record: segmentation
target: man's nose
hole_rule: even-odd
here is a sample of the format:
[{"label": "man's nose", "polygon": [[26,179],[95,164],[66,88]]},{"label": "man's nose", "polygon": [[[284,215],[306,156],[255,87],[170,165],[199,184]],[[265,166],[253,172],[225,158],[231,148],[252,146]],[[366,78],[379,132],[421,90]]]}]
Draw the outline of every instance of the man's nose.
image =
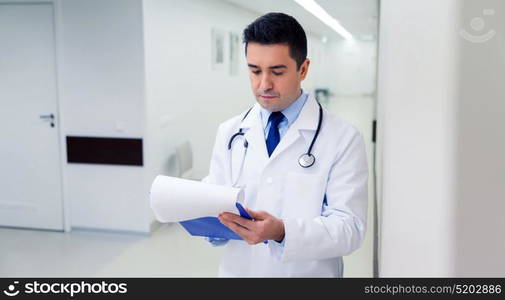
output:
[{"label": "man's nose", "polygon": [[260,88],[261,90],[265,91],[269,90],[273,88],[273,84],[271,78],[269,74],[266,74],[261,77]]}]

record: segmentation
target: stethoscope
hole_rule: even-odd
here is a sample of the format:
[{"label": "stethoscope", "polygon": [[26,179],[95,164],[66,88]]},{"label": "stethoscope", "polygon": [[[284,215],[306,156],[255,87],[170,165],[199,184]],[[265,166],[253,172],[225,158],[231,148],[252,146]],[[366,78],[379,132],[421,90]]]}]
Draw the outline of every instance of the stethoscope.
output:
[{"label": "stethoscope", "polygon": [[[319,108],[319,115],[317,128],[314,136],[306,153],[301,155],[298,160],[299,165],[303,168],[308,168],[314,165],[316,158],[311,152],[320,131],[323,117],[323,112],[321,104],[317,101]],[[239,170],[238,177],[233,181],[232,170],[232,144],[236,137],[243,137],[245,133],[242,128],[238,128],[240,130],[231,136],[228,145],[228,149],[230,152],[230,172],[233,183],[231,184],[235,187],[242,174],[244,163],[249,143],[245,138],[244,139],[244,150]],[[240,122],[242,123],[251,111],[253,107],[251,107],[245,114]]]}]

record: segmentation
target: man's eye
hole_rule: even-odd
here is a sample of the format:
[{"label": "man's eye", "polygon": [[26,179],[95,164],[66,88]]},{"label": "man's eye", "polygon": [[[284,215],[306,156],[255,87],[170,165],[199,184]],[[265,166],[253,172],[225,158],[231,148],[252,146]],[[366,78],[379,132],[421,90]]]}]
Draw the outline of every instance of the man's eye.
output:
[{"label": "man's eye", "polygon": [[285,74],[282,72],[272,72],[274,75],[279,76]]},{"label": "man's eye", "polygon": [[261,71],[257,70],[256,71],[252,71],[252,73],[256,75],[260,74]]}]

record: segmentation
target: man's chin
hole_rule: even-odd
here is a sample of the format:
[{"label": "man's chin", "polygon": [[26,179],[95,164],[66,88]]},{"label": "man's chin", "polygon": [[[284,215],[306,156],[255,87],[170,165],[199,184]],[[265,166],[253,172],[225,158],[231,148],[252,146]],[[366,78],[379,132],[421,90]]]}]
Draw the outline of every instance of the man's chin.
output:
[{"label": "man's chin", "polygon": [[278,110],[279,102],[279,98],[277,97],[271,99],[267,99],[260,97],[258,97],[257,100],[260,105],[265,109],[271,111],[276,111]]}]

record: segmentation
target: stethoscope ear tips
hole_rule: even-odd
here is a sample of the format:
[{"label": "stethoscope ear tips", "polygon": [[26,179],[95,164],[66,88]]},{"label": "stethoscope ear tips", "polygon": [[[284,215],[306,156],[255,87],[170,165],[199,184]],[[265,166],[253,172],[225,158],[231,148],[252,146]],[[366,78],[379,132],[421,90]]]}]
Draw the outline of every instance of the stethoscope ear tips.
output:
[{"label": "stethoscope ear tips", "polygon": [[315,156],[309,153],[305,153],[307,154],[302,154],[299,158],[298,162],[301,167],[306,168],[311,167],[315,162]]}]

